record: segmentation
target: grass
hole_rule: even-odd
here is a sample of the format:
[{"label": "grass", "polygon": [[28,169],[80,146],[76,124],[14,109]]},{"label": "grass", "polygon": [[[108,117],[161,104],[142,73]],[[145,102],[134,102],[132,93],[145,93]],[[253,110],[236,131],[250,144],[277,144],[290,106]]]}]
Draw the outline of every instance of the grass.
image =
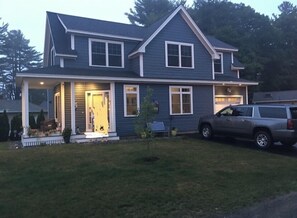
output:
[{"label": "grass", "polygon": [[229,212],[267,198],[297,190],[297,163],[296,158],[288,157],[246,148],[188,138],[190,139],[160,140],[154,141],[155,153],[160,159],[154,162],[145,162],[142,158],[147,156],[146,143],[137,141],[121,143],[94,145],[80,145],[74,144],[59,146],[50,146],[13,150],[7,148],[7,144],[0,144],[0,211],[1,217],[211,217]]}]

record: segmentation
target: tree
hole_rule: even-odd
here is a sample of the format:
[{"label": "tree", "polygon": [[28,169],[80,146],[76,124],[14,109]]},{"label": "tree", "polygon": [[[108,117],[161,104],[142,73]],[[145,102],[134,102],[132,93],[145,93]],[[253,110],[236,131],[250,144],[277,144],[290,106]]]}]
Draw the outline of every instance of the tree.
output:
[{"label": "tree", "polygon": [[36,51],[33,46],[29,46],[29,40],[25,39],[21,31],[19,30],[12,30],[6,33],[8,34],[4,38],[4,42],[2,47],[4,56],[3,59],[4,63],[7,65],[2,75],[6,78],[5,85],[5,97],[8,99],[15,99],[19,97],[19,90],[17,90],[15,78],[16,78],[16,73],[34,68],[41,67],[41,60],[40,56],[41,54]]},{"label": "tree", "polygon": [[[7,22],[6,24],[2,23],[2,25],[0,27],[0,98],[1,100],[4,96],[4,93],[6,81],[6,78],[4,74],[5,70],[7,66],[7,65],[4,59],[4,42],[7,35],[7,30],[8,26]],[[1,22],[1,17],[0,20]]]},{"label": "tree", "polygon": [[146,95],[144,98],[142,103],[141,104],[140,110],[137,117],[136,116],[135,125],[135,131],[137,135],[146,137],[150,137],[153,135],[152,134],[150,130],[147,126],[148,123],[152,122],[154,118],[156,113],[155,114],[154,105],[152,100],[152,96],[153,90],[149,87],[147,87]]},{"label": "tree", "polygon": [[16,141],[14,140],[20,140],[20,134],[22,131],[22,119],[21,115],[17,115],[13,117],[11,121],[11,127],[10,136],[10,140]]},{"label": "tree", "polygon": [[3,113],[4,114],[0,114],[0,141],[7,141],[9,136],[9,124],[8,117],[5,109]]},{"label": "tree", "polygon": [[186,1],[187,0],[176,0],[172,1],[168,0],[136,0],[135,3],[134,9],[130,9],[130,13],[125,13],[131,23],[134,24],[144,26],[148,26],[152,24],[172,11],[178,6],[181,5],[185,5]]}]

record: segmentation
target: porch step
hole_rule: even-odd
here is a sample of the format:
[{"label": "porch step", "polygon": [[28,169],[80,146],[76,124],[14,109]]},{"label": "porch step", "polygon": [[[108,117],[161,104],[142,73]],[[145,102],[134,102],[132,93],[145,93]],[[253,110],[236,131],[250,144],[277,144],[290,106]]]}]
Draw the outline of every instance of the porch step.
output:
[{"label": "porch step", "polygon": [[71,141],[75,143],[80,143],[95,142],[106,141],[110,141],[119,140],[119,137],[118,137],[116,132],[111,132],[106,135],[102,133],[91,132],[87,132],[83,134],[85,135],[80,135],[72,136],[72,140]]}]

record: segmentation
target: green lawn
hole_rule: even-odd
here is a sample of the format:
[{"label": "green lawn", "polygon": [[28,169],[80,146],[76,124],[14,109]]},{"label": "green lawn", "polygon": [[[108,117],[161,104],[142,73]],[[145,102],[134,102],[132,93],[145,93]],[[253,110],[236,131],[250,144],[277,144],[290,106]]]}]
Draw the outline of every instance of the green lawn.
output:
[{"label": "green lawn", "polygon": [[154,141],[155,153],[160,159],[154,162],[146,162],[142,159],[147,155],[146,144],[138,141],[119,143],[90,145],[74,144],[58,146],[49,146],[14,150],[8,149],[8,145],[0,145],[0,217],[130,217],[208,217],[225,213],[267,198],[293,191],[297,191],[297,159],[261,151],[214,142],[202,141],[198,139],[188,139],[165,139]]}]

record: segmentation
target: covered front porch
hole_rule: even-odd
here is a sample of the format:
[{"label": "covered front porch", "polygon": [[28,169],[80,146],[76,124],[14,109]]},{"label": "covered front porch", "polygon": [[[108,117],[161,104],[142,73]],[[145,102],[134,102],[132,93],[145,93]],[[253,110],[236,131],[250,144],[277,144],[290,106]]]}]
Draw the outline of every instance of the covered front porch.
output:
[{"label": "covered front porch", "polygon": [[[62,132],[65,129],[71,129],[71,142],[76,143],[95,141],[118,140],[119,138],[116,132],[115,99],[115,83],[111,81],[68,80],[62,81],[58,79],[48,78],[22,78],[21,84],[22,90],[22,123],[23,127],[22,142],[23,147],[30,146],[58,144],[64,143]],[[55,122],[54,128],[49,130],[43,131],[43,129],[36,130],[34,135],[29,123],[29,89],[45,89],[49,90],[48,100],[50,109],[48,119]]]}]

